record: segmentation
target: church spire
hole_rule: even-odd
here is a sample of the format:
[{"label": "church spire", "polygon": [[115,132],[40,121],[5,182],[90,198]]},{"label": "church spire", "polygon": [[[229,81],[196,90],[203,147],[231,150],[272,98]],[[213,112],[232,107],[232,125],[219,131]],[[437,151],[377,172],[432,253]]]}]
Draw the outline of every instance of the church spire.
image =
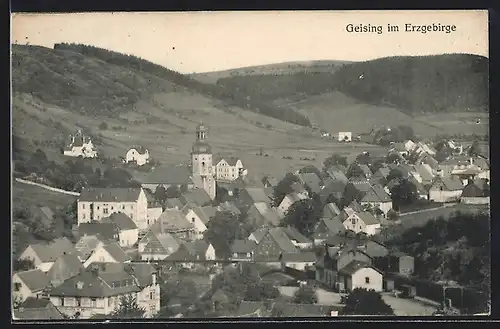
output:
[{"label": "church spire", "polygon": [[196,138],[197,142],[201,142],[205,141],[206,137],[207,137],[206,134],[207,133],[205,125],[204,125],[202,121],[196,128]]}]

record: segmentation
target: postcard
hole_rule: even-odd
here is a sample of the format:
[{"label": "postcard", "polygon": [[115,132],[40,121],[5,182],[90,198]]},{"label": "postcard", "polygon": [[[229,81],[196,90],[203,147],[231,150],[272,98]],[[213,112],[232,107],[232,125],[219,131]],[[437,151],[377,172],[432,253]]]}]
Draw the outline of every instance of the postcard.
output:
[{"label": "postcard", "polygon": [[12,110],[12,316],[14,320],[172,321],[176,319],[314,318],[336,320],[355,315],[365,319],[385,315],[435,317],[445,315],[484,315],[490,312],[490,215],[488,11],[482,10],[447,11],[306,11],[43,13],[18,13],[11,16]]}]

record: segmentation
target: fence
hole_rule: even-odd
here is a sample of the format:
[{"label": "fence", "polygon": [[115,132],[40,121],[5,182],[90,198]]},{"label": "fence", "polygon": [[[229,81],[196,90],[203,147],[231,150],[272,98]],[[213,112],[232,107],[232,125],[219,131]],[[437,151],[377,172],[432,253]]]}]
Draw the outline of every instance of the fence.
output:
[{"label": "fence", "polygon": [[484,312],[487,308],[488,296],[484,293],[465,287],[460,287],[448,286],[425,280],[406,277],[394,274],[390,278],[394,280],[395,288],[401,290],[401,285],[410,285],[415,287],[417,296],[441,303],[446,299],[450,299],[453,307],[468,310],[469,313]]},{"label": "fence", "polygon": [[15,178],[16,181],[25,184],[32,185],[40,187],[54,192],[66,194],[75,196],[79,196],[80,194],[81,193],[70,191],[68,191],[61,189],[53,187],[47,185],[34,182],[18,178]]}]

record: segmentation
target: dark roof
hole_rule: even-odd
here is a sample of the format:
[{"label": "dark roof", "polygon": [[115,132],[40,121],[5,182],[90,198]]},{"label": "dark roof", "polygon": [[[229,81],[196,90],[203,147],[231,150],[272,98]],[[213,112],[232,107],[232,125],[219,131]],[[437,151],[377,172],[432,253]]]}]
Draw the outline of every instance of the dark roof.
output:
[{"label": "dark roof", "polygon": [[324,206],[322,213],[322,218],[333,218],[340,214],[341,212],[338,206],[334,203],[328,203],[328,204]]},{"label": "dark roof", "polygon": [[19,278],[32,292],[36,292],[40,291],[49,286],[49,278],[45,273],[38,269],[24,271],[16,273]]},{"label": "dark roof", "polygon": [[145,154],[147,150],[144,146],[140,145],[136,146],[133,146],[131,149],[131,150],[134,149],[140,154]]},{"label": "dark roof", "polygon": [[101,242],[103,242],[107,239],[105,239],[101,236],[98,234],[94,235],[92,235],[82,236],[77,242],[75,246],[76,249],[83,258],[86,259],[90,256],[93,251],[98,245]]},{"label": "dark roof", "polygon": [[98,269],[99,275],[104,281],[108,283],[112,282],[116,279],[122,277],[128,277],[132,276],[137,279],[136,283],[140,287],[144,287],[152,284],[152,274],[156,272],[155,268],[150,264],[146,263],[121,263],[99,262],[94,262],[89,265],[89,269],[96,268]]},{"label": "dark roof", "polygon": [[290,239],[284,232],[282,228],[279,227],[268,229],[268,233],[272,238],[278,245],[281,250],[285,252],[296,252],[297,250],[293,243],[292,243]]},{"label": "dark roof", "polygon": [[61,283],[70,278],[79,274],[84,268],[80,260],[76,255],[72,254],[63,255],[56,260],[53,265],[47,273],[47,276],[53,284],[57,283]]},{"label": "dark roof", "polygon": [[212,202],[210,197],[204,189],[196,188],[191,190],[190,190],[182,194],[179,199],[184,205],[189,203],[193,205],[200,206],[204,206]]},{"label": "dark roof", "polygon": [[466,186],[463,189],[461,197],[486,197],[485,191],[475,183],[471,182],[473,183],[470,183]]},{"label": "dark roof", "polygon": [[191,178],[191,173],[186,166],[171,166],[167,167],[159,167],[155,169],[150,173],[143,179],[141,181],[142,184],[154,184],[177,185],[187,185],[192,183]]},{"label": "dark roof", "polygon": [[226,162],[231,166],[235,166],[236,165],[239,158],[235,157],[222,157],[215,162],[216,165],[220,163],[220,161],[224,160]]},{"label": "dark roof", "polygon": [[457,177],[453,176],[448,176],[450,177],[437,177],[432,185],[434,185],[439,182],[441,181],[443,184],[445,189],[449,191],[463,190],[463,185],[461,180]]},{"label": "dark roof", "polygon": [[198,240],[196,241],[183,243],[177,250],[166,258],[167,261],[185,261],[206,260],[206,252],[210,245],[210,244],[203,240]]},{"label": "dark roof", "polygon": [[350,276],[357,272],[359,269],[364,268],[371,268],[382,274],[380,271],[371,265],[357,260],[353,260],[347,265],[339,270],[339,273]]},{"label": "dark roof", "polygon": [[291,253],[289,252],[285,252],[287,253],[283,253],[281,257],[281,261],[286,262],[316,262],[317,258],[315,252],[295,252]]},{"label": "dark roof", "polygon": [[131,260],[131,257],[120,247],[118,243],[111,243],[104,246],[102,247],[119,263],[125,262]]},{"label": "dark roof", "polygon": [[318,226],[320,223],[324,223],[324,224],[330,232],[334,233],[339,232],[343,232],[346,230],[345,227],[341,221],[336,217],[330,219],[328,218],[323,218],[318,222]]},{"label": "dark roof", "polygon": [[130,217],[125,214],[121,212],[111,214],[109,217],[103,219],[102,222],[107,223],[113,223],[120,231],[123,230],[128,230],[137,229],[137,225],[135,223]]},{"label": "dark roof", "polygon": [[182,209],[184,205],[182,203],[179,198],[167,198],[166,203],[166,208],[169,209],[175,208],[180,209]]},{"label": "dark roof", "polygon": [[52,262],[65,253],[71,253],[76,252],[76,250],[71,242],[65,237],[61,238],[57,238],[48,244],[34,244],[30,245],[42,262]]},{"label": "dark roof", "polygon": [[311,241],[297,230],[296,228],[290,226],[288,227],[283,227],[282,229],[285,234],[292,240],[294,240],[298,243],[310,243]]},{"label": "dark roof", "polygon": [[64,317],[51,302],[47,299],[39,299],[31,297],[28,297],[20,306],[19,308],[13,311],[13,315],[14,319],[23,320],[55,320],[64,319]]},{"label": "dark roof", "polygon": [[308,188],[314,193],[320,193],[321,189],[322,189],[323,183],[319,177],[314,173],[302,173],[298,175],[300,178],[307,187]]},{"label": "dark roof", "polygon": [[231,247],[231,252],[234,253],[247,253],[251,252],[256,248],[257,244],[255,241],[251,240],[234,240],[234,241]]},{"label": "dark roof", "polygon": [[164,233],[177,230],[193,229],[194,225],[188,221],[180,210],[174,209],[166,209],[160,216],[157,221],[160,225],[161,233]]},{"label": "dark roof", "polygon": [[268,203],[271,201],[267,194],[265,192],[263,188],[258,188],[248,187],[244,189],[244,190],[250,198],[251,199],[253,203],[257,203],[262,202]]},{"label": "dark roof", "polygon": [[260,242],[264,237],[267,233],[269,229],[265,227],[261,227],[263,228],[258,228],[258,229],[251,233],[251,235],[253,235],[257,241],[257,243],[261,243]]},{"label": "dark roof", "polygon": [[96,201],[101,202],[133,202],[137,201],[142,190],[142,188],[84,188],[81,193],[78,199],[79,201],[92,202]]},{"label": "dark roof", "polygon": [[303,193],[308,193],[304,186],[297,182],[296,182],[291,185],[291,189],[296,193],[302,194]]},{"label": "dark roof", "polygon": [[192,154],[211,154],[212,152],[211,146],[208,143],[200,141],[198,141],[194,143],[192,147]]},{"label": "dark roof", "polygon": [[387,193],[380,185],[372,185],[370,184],[371,187],[362,198],[361,202],[390,202],[391,200],[390,196]]},{"label": "dark roof", "polygon": [[368,212],[359,212],[357,214],[362,221],[367,225],[371,225],[380,224],[380,222],[376,219],[372,213]]},{"label": "dark roof", "polygon": [[193,209],[195,213],[201,220],[205,225],[214,217],[217,212],[217,208],[215,207],[210,206],[206,206],[204,207],[197,207]]},{"label": "dark roof", "polygon": [[91,235],[96,236],[94,235],[99,235],[106,240],[115,239],[119,231],[117,227],[114,223],[108,222],[92,222],[90,223],[81,223],[78,227],[78,234],[81,236]]}]

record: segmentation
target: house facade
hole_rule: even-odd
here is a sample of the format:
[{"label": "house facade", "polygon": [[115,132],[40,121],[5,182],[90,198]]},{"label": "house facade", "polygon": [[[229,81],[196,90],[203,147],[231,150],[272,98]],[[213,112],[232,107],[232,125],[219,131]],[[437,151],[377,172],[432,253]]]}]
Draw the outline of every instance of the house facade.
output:
[{"label": "house facade", "polygon": [[364,233],[368,235],[373,235],[377,234],[381,227],[380,222],[369,212],[362,212],[358,213],[354,212],[346,217],[343,223],[344,227],[348,230],[350,230],[356,233]]},{"label": "house facade", "polygon": [[134,245],[138,242],[139,230],[133,220],[122,212],[112,213],[108,218],[103,219],[103,223],[110,223],[114,224],[117,228],[118,232],[118,240],[121,247],[126,248],[130,247]]},{"label": "house facade", "polygon": [[475,183],[471,182],[466,186],[464,187],[462,193],[460,197],[460,202],[466,204],[490,204],[490,200],[489,189],[482,188]]},{"label": "house facade", "polygon": [[225,181],[233,181],[237,179],[242,175],[243,171],[243,165],[241,160],[237,158],[230,157],[220,159],[215,165],[214,168],[216,175],[216,180]]},{"label": "house facade", "polygon": [[306,199],[305,195],[295,193],[291,193],[287,195],[286,195],[281,202],[278,207],[277,210],[278,213],[281,218],[284,218],[287,212],[293,204],[299,201]]},{"label": "house facade", "polygon": [[377,269],[369,264],[357,261],[354,261],[349,264],[343,268],[339,270],[339,283],[342,283],[346,291],[350,292],[358,288],[370,290],[373,290],[377,292],[383,292],[383,276],[382,272]]},{"label": "house facade", "polygon": [[175,237],[168,233],[156,233],[150,230],[141,240],[138,245],[138,251],[142,261],[153,260],[162,260],[166,258],[170,255],[178,250],[180,246],[179,241]]},{"label": "house facade", "polygon": [[87,267],[91,264],[95,262],[120,263],[128,263],[131,261],[131,257],[125,253],[117,243],[110,243],[112,244],[102,245],[96,248],[87,259],[84,263],[84,266]]},{"label": "house facade", "polygon": [[449,202],[458,202],[462,193],[463,185],[461,181],[455,177],[451,176],[449,177],[436,177],[429,189],[429,200],[442,203]]},{"label": "house facade", "polygon": [[100,221],[104,218],[109,216],[114,213],[118,212],[122,212],[132,219],[140,231],[145,231],[148,227],[148,201],[145,192],[142,188],[85,188],[80,195],[77,201],[78,205],[77,216],[78,224],[83,223],[87,223],[93,221]]},{"label": "house facade", "polygon": [[139,166],[143,166],[149,162],[150,155],[148,150],[144,147],[140,146],[136,147],[133,147],[127,151],[125,158],[126,163],[134,162],[135,163]]},{"label": "house facade", "polygon": [[254,240],[235,240],[231,247],[231,260],[238,261],[254,261],[254,254],[257,244]]},{"label": "house facade", "polygon": [[293,244],[283,231],[279,228],[270,228],[260,240],[257,245],[255,249],[254,256],[255,261],[262,261],[271,263],[275,263],[280,266],[280,257],[283,252],[296,252],[299,250]]},{"label": "house facade", "polygon": [[13,301],[18,303],[25,301],[29,297],[37,297],[44,289],[48,287],[50,283],[49,279],[44,272],[38,269],[33,269],[35,270],[24,271],[16,273],[12,276],[12,293]]},{"label": "house facade", "polygon": [[343,141],[348,142],[352,141],[352,132],[338,132],[335,136],[338,142],[339,141]]},{"label": "house facade", "polygon": [[79,130],[75,135],[71,135],[64,149],[63,154],[66,156],[77,157],[90,158],[94,158],[98,155],[90,138],[84,135],[81,130]]},{"label": "house facade", "polygon": [[48,244],[34,244],[28,245],[26,249],[22,253],[19,257],[19,259],[29,259],[34,262],[35,267],[43,272],[49,271],[52,266],[57,259],[65,253],[72,253],[76,251],[72,243],[66,238],[59,238],[54,240]]}]

